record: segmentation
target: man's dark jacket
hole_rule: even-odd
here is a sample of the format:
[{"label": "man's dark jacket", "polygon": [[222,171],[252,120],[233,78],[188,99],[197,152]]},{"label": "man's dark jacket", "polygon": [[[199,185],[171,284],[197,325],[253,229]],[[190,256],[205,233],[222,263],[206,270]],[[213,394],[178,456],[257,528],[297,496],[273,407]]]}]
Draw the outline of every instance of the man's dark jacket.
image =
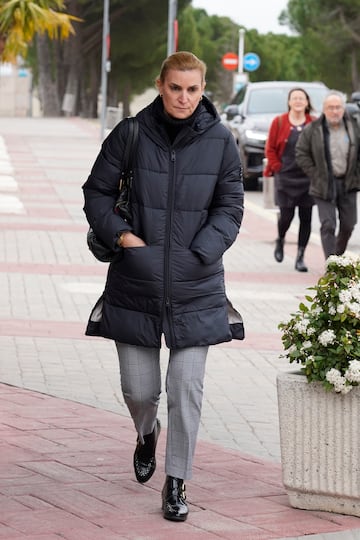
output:
[{"label": "man's dark jacket", "polygon": [[[310,179],[310,186],[309,193],[313,196],[330,201],[334,200],[335,194],[335,180],[331,165],[329,145],[329,134],[324,113],[320,117],[305,127],[298,140],[296,147],[296,160],[298,164]],[[350,116],[345,114],[344,119],[345,127],[350,141],[347,168],[344,180],[345,188],[347,192],[360,190],[359,133],[358,123]]]},{"label": "man's dark jacket", "polygon": [[90,318],[86,334],[99,335],[125,343],[148,347],[160,347],[165,319],[170,330],[165,332],[166,344],[171,348],[209,345],[231,340],[236,334],[237,325],[230,326],[225,291],[222,255],[236,239],[243,215],[243,186],[240,160],[233,136],[220,122],[219,116],[210,101],[203,97],[202,104],[192,126],[184,126],[171,145],[163,124],[155,113],[160,97],[138,114],[139,135],[131,203],[133,218],[131,226],[112,211],[118,192],[118,185],[125,145],[127,124],[123,121],[113,130],[104,142],[87,181],[83,186],[85,201],[84,209],[87,219],[97,235],[109,246],[115,246],[119,232],[131,230],[145,241],[146,247],[117,248],[117,255],[109,267],[100,316],[97,309]]}]

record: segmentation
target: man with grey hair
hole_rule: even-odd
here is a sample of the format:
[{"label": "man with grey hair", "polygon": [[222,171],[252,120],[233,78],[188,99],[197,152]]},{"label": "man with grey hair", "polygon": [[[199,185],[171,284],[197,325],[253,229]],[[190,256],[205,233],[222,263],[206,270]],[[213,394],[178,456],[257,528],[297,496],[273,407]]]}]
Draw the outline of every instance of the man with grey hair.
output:
[{"label": "man with grey hair", "polygon": [[[331,255],[341,255],[345,252],[347,245],[357,221],[357,193],[360,189],[360,156],[359,151],[360,133],[358,124],[353,117],[345,112],[345,100],[342,93],[335,91],[330,91],[323,101],[323,112],[320,117],[305,127],[298,140],[296,147],[296,161],[310,179],[310,193],[314,198],[319,214],[321,240],[325,258]],[[337,235],[337,213],[339,221]]]}]

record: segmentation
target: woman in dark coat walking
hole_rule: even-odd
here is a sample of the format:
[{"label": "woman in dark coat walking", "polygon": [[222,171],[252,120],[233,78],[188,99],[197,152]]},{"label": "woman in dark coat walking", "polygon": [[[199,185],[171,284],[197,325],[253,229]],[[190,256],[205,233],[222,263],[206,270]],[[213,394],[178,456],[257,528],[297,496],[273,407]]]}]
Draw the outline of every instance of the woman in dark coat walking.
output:
[{"label": "woman in dark coat walking", "polygon": [[222,124],[214,106],[204,95],[206,65],[190,52],[176,52],[163,62],[156,84],[160,94],[151,104],[137,114],[139,136],[131,195],[132,223],[125,221],[113,211],[117,196],[127,134],[127,123],[123,121],[117,125],[104,142],[87,181],[83,186],[86,217],[99,238],[116,252],[108,272],[100,319],[96,309],[90,317],[87,332],[115,340],[119,359],[122,391],[138,435],[134,456],[134,467],[137,480],[142,483],[150,479],[156,468],[155,449],[160,430],[157,412],[161,389],[161,378],[159,362],[162,335],[169,350],[169,361],[166,379],[168,410],[168,426],[165,467],[166,479],[162,495],[162,508],[165,519],[184,522],[188,513],[185,497],[184,480],[191,478],[193,458],[200,419],[206,358],[209,345],[243,337],[241,318],[226,299],[222,256],[237,237],[243,214],[243,191],[241,165],[233,136]]},{"label": "woman in dark coat walking", "polygon": [[267,160],[267,165],[263,176],[275,176],[275,201],[280,209],[278,221],[278,236],[276,240],[274,255],[277,262],[282,262],[284,255],[284,248],[285,236],[295,215],[295,208],[298,207],[299,218],[298,249],[295,265],[297,271],[306,272],[308,269],[304,261],[304,253],[311,234],[312,208],[314,201],[309,194],[310,180],[296,163],[295,156],[295,147],[299,136],[304,127],[314,119],[310,114],[312,107],[309,96],[306,91],[301,88],[293,88],[288,95],[288,112],[274,118],[270,127],[265,152]]}]

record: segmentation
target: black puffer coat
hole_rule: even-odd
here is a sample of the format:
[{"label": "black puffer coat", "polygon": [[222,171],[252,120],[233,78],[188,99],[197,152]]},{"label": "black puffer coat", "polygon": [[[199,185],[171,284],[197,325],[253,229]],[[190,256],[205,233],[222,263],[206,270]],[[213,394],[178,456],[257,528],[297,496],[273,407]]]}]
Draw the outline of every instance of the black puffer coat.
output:
[{"label": "black puffer coat", "polygon": [[85,200],[84,210],[88,220],[97,235],[110,246],[115,246],[119,231],[131,230],[145,241],[146,247],[118,248],[114,261],[110,264],[103,298],[101,318],[93,311],[87,330],[87,335],[99,335],[125,343],[149,347],[160,347],[165,318],[167,320],[165,335],[167,346],[172,349],[213,344],[231,340],[234,336],[229,324],[222,255],[236,239],[243,215],[243,185],[239,155],[232,135],[220,122],[219,116],[210,101],[205,98],[192,126],[185,126],[171,144],[163,125],[158,121],[155,110],[160,98],[139,113],[139,139],[132,192],[132,205],[133,221],[131,227],[113,212],[124,152],[127,125],[122,121],[104,141],[101,151],[83,188]]}]

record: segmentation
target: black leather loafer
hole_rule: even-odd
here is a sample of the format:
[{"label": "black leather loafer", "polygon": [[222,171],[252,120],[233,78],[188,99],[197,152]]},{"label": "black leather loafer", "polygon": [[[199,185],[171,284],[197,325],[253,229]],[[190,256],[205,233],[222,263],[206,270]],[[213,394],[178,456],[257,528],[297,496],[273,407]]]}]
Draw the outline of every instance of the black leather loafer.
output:
[{"label": "black leather loafer", "polygon": [[188,507],[185,501],[186,501],[185,485],[182,479],[175,478],[167,475],[162,492],[162,509],[164,518],[173,521],[186,521],[188,514]]},{"label": "black leather loafer", "polygon": [[143,483],[147,482],[151,478],[155,471],[156,467],[156,461],[155,454],[157,442],[161,429],[160,422],[157,418],[155,427],[152,433],[144,436],[144,445],[138,439],[133,460],[135,475],[138,482]]}]

